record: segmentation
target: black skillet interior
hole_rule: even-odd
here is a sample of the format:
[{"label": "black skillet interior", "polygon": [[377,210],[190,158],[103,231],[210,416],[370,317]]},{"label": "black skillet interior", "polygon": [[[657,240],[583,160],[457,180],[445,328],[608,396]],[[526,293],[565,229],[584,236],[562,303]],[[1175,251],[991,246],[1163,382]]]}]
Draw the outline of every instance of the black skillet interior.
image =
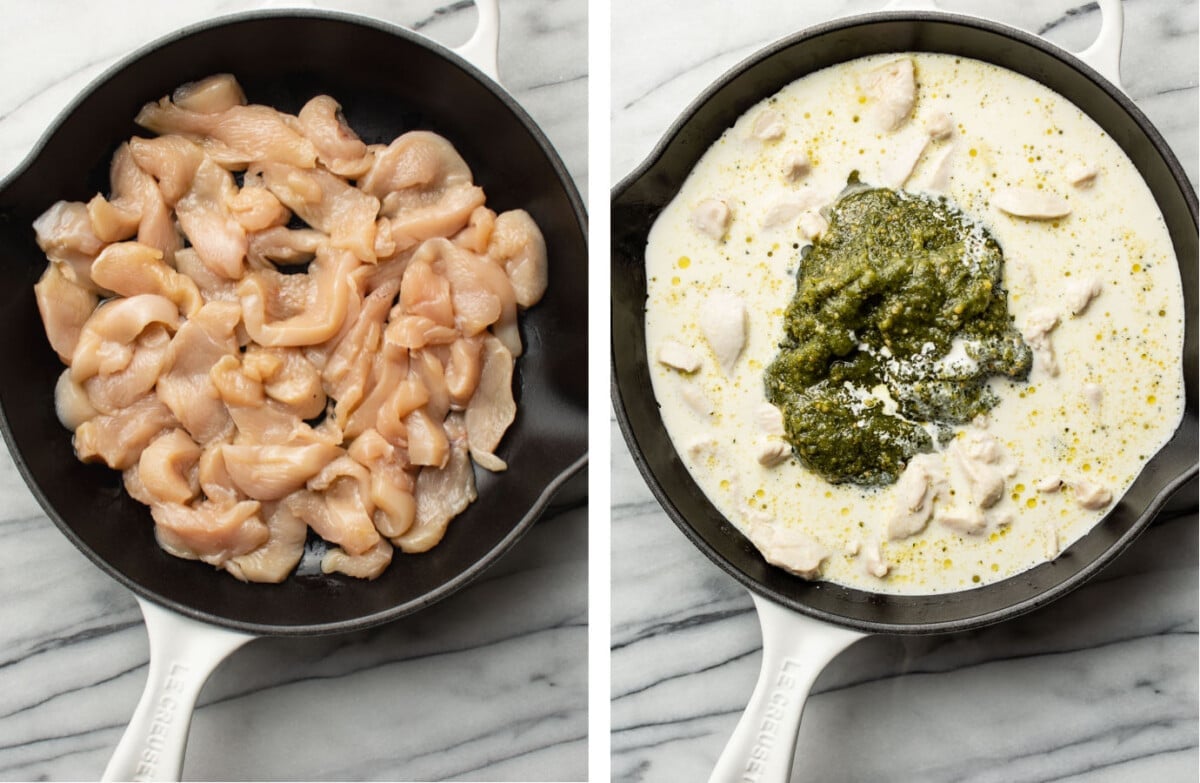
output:
[{"label": "black skillet interior", "polygon": [[[0,320],[6,337],[0,344],[0,399],[8,442],[19,468],[51,518],[94,561],[136,592],[200,619],[257,633],[296,634],[349,630],[390,619],[426,606],[460,586],[506,550],[532,522],[554,492],[586,460],[586,217],[576,189],[548,141],[510,97],[453,54],[407,31],[335,13],[248,14],[190,29],[158,43],[100,80],[48,137],[32,162],[0,191],[0,252],[9,282],[0,293]],[[79,463],[72,454],[71,436],[55,419],[52,388],[62,368],[43,336],[31,288],[46,264],[34,240],[31,222],[57,199],[85,200],[106,189],[109,160],[118,143],[140,132],[131,121],[142,104],[170,93],[177,85],[218,72],[235,73],[250,100],[294,113],[313,95],[327,92],[341,102],[349,123],[368,143],[385,142],[412,128],[441,132],[457,146],[495,210],[526,208],[544,231],[550,259],[550,285],[544,299],[521,318],[526,354],[519,360],[515,384],[519,412],[498,453],[513,467],[500,475],[477,469],[479,500],[451,524],[443,543],[424,555],[396,555],[391,567],[374,583],[337,577],[294,577],[279,586],[242,584],[204,564],[169,557],[155,545],[149,511],[123,493],[118,472]]]},{"label": "black skillet interior", "polygon": [[[881,13],[823,25],[776,43],[730,71],[686,110],[645,165],[614,189],[612,204],[612,325],[613,397],[619,421],[636,463],[668,515],[708,557],[749,589],[810,616],[862,630],[901,633],[961,630],[1001,620],[1042,605],[1083,582],[1127,546],[1174,490],[1197,473],[1197,246],[1196,197],[1176,160],[1155,130],[1130,101],[1081,64],[1040,39],[999,25],[964,17],[932,13],[908,14]],[[645,277],[643,260],[647,234],[659,212],[673,197],[702,153],[748,108],[804,74],[864,55],[902,51],[944,52],[991,62],[1035,79],[1073,101],[1116,140],[1139,168],[1166,219],[1180,264],[1186,307],[1186,328],[1183,367],[1186,378],[1186,413],[1178,431],[1101,523],[1057,559],[1007,580],[974,590],[934,596],[885,596],[820,582],[807,582],[766,564],[751,544],[707,501],[676,454],[665,431],[651,390],[644,336]]]}]

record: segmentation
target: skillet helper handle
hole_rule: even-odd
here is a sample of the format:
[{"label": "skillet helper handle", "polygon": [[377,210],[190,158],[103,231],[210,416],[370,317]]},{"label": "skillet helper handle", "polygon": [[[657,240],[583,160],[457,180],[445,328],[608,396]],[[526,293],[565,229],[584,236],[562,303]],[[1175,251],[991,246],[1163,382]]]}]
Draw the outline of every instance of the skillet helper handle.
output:
[{"label": "skillet helper handle", "polygon": [[198,622],[139,598],[139,602],[146,624],[150,649],[148,682],[134,714],[103,775],[104,781],[178,781],[181,774],[191,717],[197,697],[203,685],[217,665],[235,650],[255,637]]},{"label": "skillet helper handle", "polygon": [[762,666],[757,684],[748,705],[709,778],[709,783],[786,783],[790,776],[802,711],[811,687],[824,667],[839,653],[865,634],[811,619],[752,593],[760,621],[763,639]]},{"label": "skillet helper handle", "polygon": [[[1124,31],[1124,22],[1122,0],[1097,0],[1101,16],[1101,28],[1094,42],[1084,50],[1077,52],[1076,56],[1123,92],[1127,92],[1121,81],[1120,72],[1120,60]],[[884,6],[883,11],[940,11],[937,0],[891,0]]]},{"label": "skillet helper handle", "polygon": [[453,51],[498,83],[499,9],[497,0],[475,0],[478,17],[476,29],[468,41]]}]

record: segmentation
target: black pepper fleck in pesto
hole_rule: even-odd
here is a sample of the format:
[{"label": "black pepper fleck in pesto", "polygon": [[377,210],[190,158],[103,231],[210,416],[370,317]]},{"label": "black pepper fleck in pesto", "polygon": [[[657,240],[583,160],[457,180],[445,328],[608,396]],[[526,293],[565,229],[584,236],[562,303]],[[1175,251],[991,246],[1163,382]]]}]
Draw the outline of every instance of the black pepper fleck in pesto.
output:
[{"label": "black pepper fleck in pesto", "polygon": [[[995,406],[998,400],[986,381],[995,374],[1024,381],[1032,365],[1032,353],[1013,326],[1002,281],[1003,257],[1000,247],[986,231],[944,201],[878,187],[852,191],[833,206],[827,232],[801,255],[795,294],[785,314],[785,336],[778,355],[764,373],[767,398],[783,411],[787,439],[799,461],[831,482],[876,485],[894,482],[914,454],[933,450],[932,430],[940,438],[949,437],[951,425],[963,423]],[[867,393],[882,383],[899,408],[892,413]],[[961,340],[969,361],[946,361],[954,340]]]}]

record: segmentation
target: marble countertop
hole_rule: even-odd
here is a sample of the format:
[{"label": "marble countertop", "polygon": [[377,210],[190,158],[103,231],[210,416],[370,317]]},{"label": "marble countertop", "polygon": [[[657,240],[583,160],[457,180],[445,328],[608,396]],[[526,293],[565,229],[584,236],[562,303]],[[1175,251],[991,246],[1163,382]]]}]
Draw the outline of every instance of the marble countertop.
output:
[{"label": "marble countertop", "polygon": [[[587,507],[578,505],[545,516],[514,549],[472,585],[421,613],[375,629],[337,637],[255,640],[219,667],[200,695],[183,774],[188,780],[583,780],[587,773]],[[11,555],[0,580],[0,780],[97,780],[124,728],[145,683],[148,652],[144,628],[133,597],[88,562],[50,523],[24,485],[5,450],[0,449],[0,525]],[[113,61],[164,34],[209,17],[283,3],[230,0],[29,3],[1,0],[0,19],[0,178],[19,163],[60,110]],[[582,192],[587,192],[587,4],[582,0],[501,0],[500,80],[550,136]],[[442,0],[331,0],[315,6],[358,13],[413,27],[451,47],[466,41],[475,23],[471,3]]]},{"label": "marble countertop", "polygon": [[[1038,612],[974,632],[923,637],[869,636],[838,656],[819,677],[803,717],[792,781],[867,781],[1195,781],[1197,777],[1197,516],[1192,511],[1161,518],[1119,559],[1089,584]],[[749,594],[690,544],[658,506],[634,465],[616,424],[612,422],[612,779],[629,783],[652,783],[706,779],[753,690],[760,661],[760,632]],[[865,0],[748,0],[733,7],[721,0],[612,1],[612,178],[615,183],[643,160],[678,114],[710,83],[745,57],[785,34],[838,16],[876,10],[884,3]],[[1178,0],[1128,0],[1123,84],[1174,148],[1194,186],[1197,179],[1197,3]],[[1095,5],[1067,0],[998,4],[982,0],[942,0],[946,10],[992,15],[1074,50],[1085,48],[1100,27]]]}]

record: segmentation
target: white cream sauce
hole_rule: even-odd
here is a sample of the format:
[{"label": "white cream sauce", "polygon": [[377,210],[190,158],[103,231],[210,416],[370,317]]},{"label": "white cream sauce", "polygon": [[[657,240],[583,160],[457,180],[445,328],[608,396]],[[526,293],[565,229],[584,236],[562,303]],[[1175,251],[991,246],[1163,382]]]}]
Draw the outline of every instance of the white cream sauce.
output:
[{"label": "white cream sauce", "polygon": [[[865,58],[808,75],[749,110],[705,154],[651,231],[646,252],[648,287],[646,330],[654,392],[675,447],[712,503],[775,561],[772,542],[787,542],[788,551],[802,553],[794,572],[875,592],[922,594],[966,589],[1006,578],[1056,556],[1098,522],[1175,430],[1184,409],[1181,352],[1184,314],[1176,259],[1161,215],[1144,181],[1118,146],[1076,106],[1038,83],[988,63],[924,53]],[[1002,400],[983,421],[960,430],[953,449],[932,457],[963,471],[963,455],[987,445],[989,481],[1003,481],[1003,493],[966,522],[951,474],[935,500],[913,480],[878,489],[828,484],[789,455],[779,463],[762,456],[779,449],[776,426],[763,424],[763,371],[776,355],[801,247],[824,228],[817,208],[833,201],[854,169],[865,182],[941,194],[990,230],[1006,254],[1005,284],[1017,328],[1038,331],[1038,321],[1053,313],[1058,322],[1042,335],[1028,382],[990,381]],[[879,73],[897,73],[896,60],[910,59],[915,71],[915,103],[905,115],[903,85],[897,94],[881,94]],[[742,301],[745,344],[732,362],[729,329],[709,302]],[[917,534],[889,539],[888,519],[931,503],[932,517]],[[730,212],[719,239],[692,223],[697,205],[726,205]],[[671,340],[701,359],[694,372],[653,359]],[[1014,211],[1070,212],[1064,217],[1021,217],[999,208],[998,201]],[[886,387],[855,392],[890,403]],[[918,526],[902,519],[898,531]]]}]

